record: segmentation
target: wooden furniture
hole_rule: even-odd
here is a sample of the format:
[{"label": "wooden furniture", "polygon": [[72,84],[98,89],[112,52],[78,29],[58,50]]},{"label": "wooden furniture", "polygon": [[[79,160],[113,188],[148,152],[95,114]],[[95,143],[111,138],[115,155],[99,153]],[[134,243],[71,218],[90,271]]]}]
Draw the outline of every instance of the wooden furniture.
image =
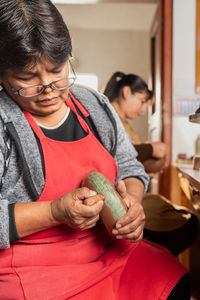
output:
[{"label": "wooden furniture", "polygon": [[180,186],[185,195],[189,201],[189,208],[190,208],[194,211],[200,216],[200,170],[193,170],[192,167],[178,167],[177,170],[178,170],[178,174]]},{"label": "wooden furniture", "polygon": [[200,0],[196,0],[196,93],[199,94],[200,92]]},{"label": "wooden furniture", "polygon": [[[176,193],[177,199],[179,203],[176,203],[187,207],[190,209],[200,217],[200,170],[193,170],[191,166],[184,167],[176,166],[175,171],[176,169],[176,174],[174,174],[174,179],[176,175],[177,177],[177,184],[175,188],[176,188]],[[184,252],[179,255],[179,260],[186,268],[190,269],[190,249],[186,249]]]}]

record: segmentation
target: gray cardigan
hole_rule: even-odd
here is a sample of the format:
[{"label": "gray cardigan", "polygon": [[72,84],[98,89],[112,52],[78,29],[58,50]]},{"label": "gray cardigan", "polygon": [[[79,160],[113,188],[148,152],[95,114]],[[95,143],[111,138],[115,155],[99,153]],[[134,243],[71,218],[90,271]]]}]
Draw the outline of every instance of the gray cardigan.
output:
[{"label": "gray cardigan", "polygon": [[[0,93],[0,182],[0,248],[2,249],[10,247],[9,234],[9,216],[8,205],[13,203],[26,202],[37,200],[43,189],[44,185],[44,177],[42,169],[41,157],[36,139],[31,128],[19,106],[2,90]],[[104,146],[110,153],[114,151],[114,158],[117,164],[119,170],[119,174],[117,180],[129,177],[137,177],[141,179],[145,186],[145,191],[147,190],[148,180],[148,176],[145,172],[143,167],[136,159],[137,153],[133,147],[128,136],[125,131],[123,125],[106,97],[94,91],[84,87],[74,86],[70,90],[77,100],[78,99],[88,111],[92,119]]]}]

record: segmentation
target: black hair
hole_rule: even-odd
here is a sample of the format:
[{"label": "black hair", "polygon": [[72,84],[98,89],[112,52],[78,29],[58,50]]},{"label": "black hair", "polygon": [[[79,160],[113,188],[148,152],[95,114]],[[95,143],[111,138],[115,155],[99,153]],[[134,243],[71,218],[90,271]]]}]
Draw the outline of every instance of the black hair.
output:
[{"label": "black hair", "polygon": [[129,86],[133,94],[137,92],[140,93],[146,92],[147,96],[147,101],[151,99],[152,99],[153,95],[152,91],[148,89],[148,85],[147,84],[142,78],[137,75],[133,74],[126,74],[118,71],[113,74],[107,83],[105,88],[103,92],[103,94],[107,96],[110,101],[111,102],[115,101],[115,99],[119,97],[121,93],[123,87],[128,86]]},{"label": "black hair", "polygon": [[0,73],[2,74],[7,69],[11,68],[22,69],[31,63],[35,63],[40,60],[42,56],[43,56],[53,64],[62,64],[68,59],[72,51],[71,38],[67,27],[60,13],[50,0],[1,0],[0,3]]}]

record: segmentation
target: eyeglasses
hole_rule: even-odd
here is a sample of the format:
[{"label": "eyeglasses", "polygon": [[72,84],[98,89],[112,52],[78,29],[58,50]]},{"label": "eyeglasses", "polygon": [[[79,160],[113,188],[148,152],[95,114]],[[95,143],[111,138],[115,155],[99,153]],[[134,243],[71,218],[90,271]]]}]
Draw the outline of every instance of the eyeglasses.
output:
[{"label": "eyeglasses", "polygon": [[49,87],[54,90],[63,90],[68,88],[73,85],[76,79],[76,76],[72,66],[70,62],[70,66],[72,71],[72,76],[65,78],[60,79],[56,81],[54,81],[46,85],[41,85],[43,84],[37,85],[35,85],[24,88],[20,88],[19,90],[15,90],[11,85],[9,82],[8,82],[13,93],[19,95],[23,97],[31,97],[36,96],[43,93],[45,90],[45,89]]}]

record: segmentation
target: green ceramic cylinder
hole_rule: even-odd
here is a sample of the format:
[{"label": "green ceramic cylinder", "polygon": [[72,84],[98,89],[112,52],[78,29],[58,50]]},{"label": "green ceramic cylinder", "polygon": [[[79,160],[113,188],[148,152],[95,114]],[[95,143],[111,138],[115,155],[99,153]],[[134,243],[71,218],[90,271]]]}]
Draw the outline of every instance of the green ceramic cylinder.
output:
[{"label": "green ceramic cylinder", "polygon": [[115,189],[113,185],[105,176],[100,173],[95,171],[91,171],[84,179],[82,183],[82,186],[88,187],[90,189],[96,191],[96,192],[104,195],[105,196],[104,205],[102,211],[100,212],[100,216],[108,232],[108,233],[112,235],[112,230],[119,219],[125,215],[127,211],[127,207],[125,203],[119,194]]}]

